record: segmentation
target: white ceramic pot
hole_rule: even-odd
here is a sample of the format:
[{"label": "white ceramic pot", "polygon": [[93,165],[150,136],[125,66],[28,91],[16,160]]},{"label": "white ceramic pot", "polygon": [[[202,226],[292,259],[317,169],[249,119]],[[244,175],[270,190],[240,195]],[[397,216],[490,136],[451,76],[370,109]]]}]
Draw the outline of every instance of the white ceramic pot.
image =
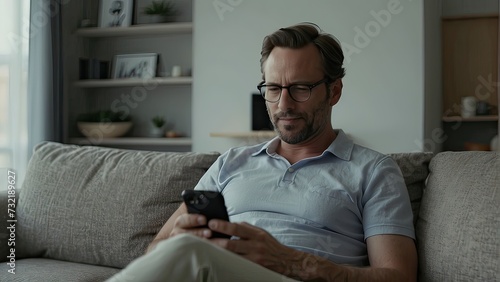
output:
[{"label": "white ceramic pot", "polygon": [[164,23],[173,22],[174,20],[175,19],[171,16],[155,15],[148,15],[147,18],[147,23],[153,24],[160,23]]},{"label": "white ceramic pot", "polygon": [[496,135],[496,137],[495,135],[491,141],[490,145],[491,151],[499,151],[500,153],[500,144],[498,135]]},{"label": "white ceramic pot", "polygon": [[150,137],[163,137],[164,133],[163,127],[160,127],[152,126],[150,130]]}]

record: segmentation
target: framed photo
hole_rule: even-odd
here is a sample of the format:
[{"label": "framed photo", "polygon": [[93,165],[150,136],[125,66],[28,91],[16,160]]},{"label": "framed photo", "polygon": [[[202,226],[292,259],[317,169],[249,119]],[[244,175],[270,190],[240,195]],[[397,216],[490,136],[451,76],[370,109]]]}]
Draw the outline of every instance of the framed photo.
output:
[{"label": "framed photo", "polygon": [[133,13],[133,0],[99,0],[99,27],[123,27],[130,26],[132,21]]},{"label": "framed photo", "polygon": [[116,55],[114,59],[113,71],[112,78],[138,78],[147,79],[152,78],[156,76],[156,72],[158,55],[157,53],[144,53],[142,54],[130,54]]}]

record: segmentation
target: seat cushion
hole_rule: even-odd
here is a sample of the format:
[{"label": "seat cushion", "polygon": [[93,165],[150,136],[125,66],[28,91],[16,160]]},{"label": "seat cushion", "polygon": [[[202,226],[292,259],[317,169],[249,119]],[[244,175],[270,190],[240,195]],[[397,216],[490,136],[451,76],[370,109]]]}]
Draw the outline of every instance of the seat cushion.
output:
[{"label": "seat cushion", "polygon": [[21,257],[40,257],[122,268],[134,259],[144,253],[148,245],[169,217],[179,207],[181,191],[185,189],[192,189],[211,164],[215,161],[219,154],[159,152],[138,151],[85,146],[67,145],[50,142],[44,142],[37,146],[29,163],[25,180],[19,195],[17,210],[18,225],[16,239],[17,255]]},{"label": "seat cushion", "polygon": [[8,265],[2,266],[0,273],[0,281],[22,282],[37,281],[47,281],[98,282],[104,281],[120,271],[120,269],[107,267],[62,261],[42,258],[33,258],[29,259],[24,259],[16,260],[16,267],[15,274],[7,273]]},{"label": "seat cushion", "polygon": [[417,227],[417,241],[419,260],[419,281],[499,281],[500,251],[500,210],[498,206],[500,202],[500,154],[493,152],[446,152],[437,154],[430,163],[430,173],[427,186],[424,192]]}]

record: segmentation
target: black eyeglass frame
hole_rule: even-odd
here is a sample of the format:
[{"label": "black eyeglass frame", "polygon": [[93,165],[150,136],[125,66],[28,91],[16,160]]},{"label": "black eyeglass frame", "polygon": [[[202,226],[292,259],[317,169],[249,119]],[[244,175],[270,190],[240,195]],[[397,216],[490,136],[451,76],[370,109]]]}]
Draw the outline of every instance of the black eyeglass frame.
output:
[{"label": "black eyeglass frame", "polygon": [[[262,97],[268,102],[272,103],[276,103],[280,101],[282,93],[283,88],[287,89],[290,94],[291,99],[296,102],[305,102],[309,100],[311,96],[312,92],[312,89],[322,84],[323,83],[329,83],[329,79],[326,77],[315,83],[311,84],[291,84],[287,86],[283,86],[275,84],[271,84],[267,85],[263,83],[266,81],[262,81],[257,87]],[[291,91],[290,93],[290,88],[296,86],[303,86],[309,88],[309,95],[307,99],[305,100],[300,101],[295,99]],[[267,86],[271,86],[280,88],[280,93],[278,99],[275,101],[271,101],[265,98],[265,92],[263,93],[261,89],[263,87],[269,87]]]}]

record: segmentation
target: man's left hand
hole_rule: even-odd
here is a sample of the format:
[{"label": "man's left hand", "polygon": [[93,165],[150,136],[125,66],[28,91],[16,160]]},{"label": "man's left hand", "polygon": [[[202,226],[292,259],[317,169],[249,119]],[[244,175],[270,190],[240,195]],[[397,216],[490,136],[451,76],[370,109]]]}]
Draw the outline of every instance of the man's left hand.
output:
[{"label": "man's left hand", "polygon": [[242,223],[233,223],[225,221],[213,219],[208,224],[209,228],[214,231],[238,237],[240,240],[233,240],[217,238],[209,239],[214,243],[219,246],[242,256],[256,263],[276,272],[286,275],[289,275],[291,271],[289,268],[293,260],[299,261],[304,259],[305,254],[285,246],[280,243],[266,231],[262,229],[244,222]]}]

